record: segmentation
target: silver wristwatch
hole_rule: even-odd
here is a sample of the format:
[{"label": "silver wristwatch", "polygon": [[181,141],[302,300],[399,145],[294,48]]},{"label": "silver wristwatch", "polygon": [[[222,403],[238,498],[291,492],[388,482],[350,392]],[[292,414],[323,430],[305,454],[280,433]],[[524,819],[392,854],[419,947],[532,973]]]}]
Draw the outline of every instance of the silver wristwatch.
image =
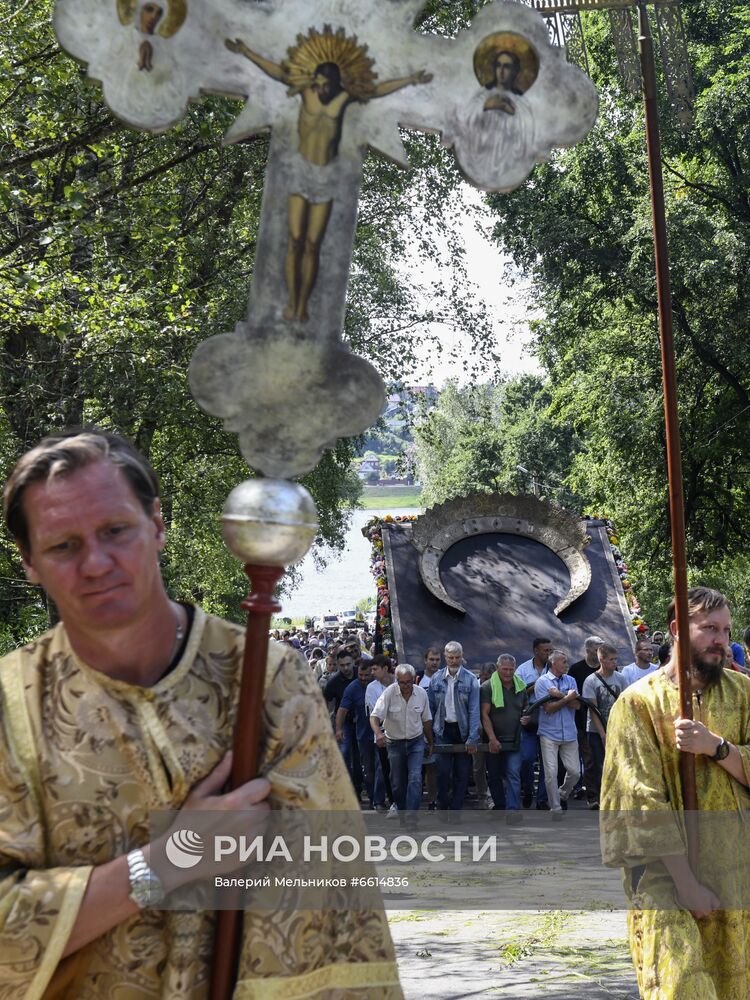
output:
[{"label": "silver wristwatch", "polygon": [[141,909],[156,906],[164,899],[165,893],[161,882],[158,877],[149,866],[141,849],[137,847],[127,855],[127,860],[130,888],[129,896]]}]

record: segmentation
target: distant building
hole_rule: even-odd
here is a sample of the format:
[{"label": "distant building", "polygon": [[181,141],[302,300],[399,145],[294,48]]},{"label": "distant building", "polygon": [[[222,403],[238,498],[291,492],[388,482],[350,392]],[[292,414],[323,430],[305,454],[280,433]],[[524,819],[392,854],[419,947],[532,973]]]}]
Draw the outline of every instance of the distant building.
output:
[{"label": "distant building", "polygon": [[363,459],[360,463],[357,472],[360,480],[366,480],[371,478],[373,474],[380,477],[380,461],[377,457],[372,459]]}]

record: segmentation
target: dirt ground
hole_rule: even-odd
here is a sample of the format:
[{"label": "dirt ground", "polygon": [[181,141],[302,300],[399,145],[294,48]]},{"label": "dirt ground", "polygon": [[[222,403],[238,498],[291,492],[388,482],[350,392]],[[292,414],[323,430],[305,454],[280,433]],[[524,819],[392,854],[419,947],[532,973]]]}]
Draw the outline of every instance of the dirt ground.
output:
[{"label": "dirt ground", "polygon": [[576,998],[582,1000],[639,1000],[628,949],[624,911],[569,912],[565,911],[392,911],[388,914],[397,954],[402,984],[406,1000],[468,1000],[472,998]]}]

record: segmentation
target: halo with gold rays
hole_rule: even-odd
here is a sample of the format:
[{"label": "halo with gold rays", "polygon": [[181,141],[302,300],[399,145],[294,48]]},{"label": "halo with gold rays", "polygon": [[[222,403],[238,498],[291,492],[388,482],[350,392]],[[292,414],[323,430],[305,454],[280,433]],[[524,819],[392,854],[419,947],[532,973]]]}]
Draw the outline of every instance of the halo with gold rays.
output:
[{"label": "halo with gold rays", "polygon": [[483,38],[475,50],[473,61],[475,75],[482,86],[487,86],[495,79],[494,62],[498,53],[505,51],[514,53],[520,61],[521,69],[515,85],[524,94],[537,78],[539,70],[539,56],[526,38],[514,32],[497,32]]},{"label": "halo with gold rays", "polygon": [[356,36],[347,37],[344,28],[340,27],[334,32],[329,24],[325,24],[322,33],[311,27],[306,36],[299,34],[295,45],[289,47],[282,68],[289,83],[288,96],[294,96],[312,84],[316,67],[323,63],[335,63],[339,68],[342,86],[355,100],[366,101],[374,94],[377,75],[372,69],[375,61],[367,56],[368,45],[360,45]]},{"label": "halo with gold rays", "polygon": [[[157,33],[163,37],[170,37],[176,33],[184,22],[187,16],[187,7],[186,0],[162,0],[167,4],[168,10],[167,15],[158,26]],[[133,22],[138,5],[138,0],[117,0],[117,12],[121,24],[127,25]]]}]

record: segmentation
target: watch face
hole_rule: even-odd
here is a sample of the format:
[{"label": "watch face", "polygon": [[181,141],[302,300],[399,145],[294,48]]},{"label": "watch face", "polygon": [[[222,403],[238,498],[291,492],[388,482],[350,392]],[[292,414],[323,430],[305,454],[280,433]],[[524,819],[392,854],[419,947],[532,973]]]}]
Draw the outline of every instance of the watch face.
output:
[{"label": "watch face", "polygon": [[150,880],[144,878],[136,880],[131,886],[130,897],[141,909],[147,907],[149,903],[150,891]]},{"label": "watch face", "polygon": [[728,743],[724,739],[717,749],[715,756],[715,759],[720,761],[726,758],[729,754],[730,749]]},{"label": "watch face", "polygon": [[155,877],[145,876],[134,881],[131,885],[130,897],[141,909],[156,906],[163,899],[164,895],[160,881]]}]

